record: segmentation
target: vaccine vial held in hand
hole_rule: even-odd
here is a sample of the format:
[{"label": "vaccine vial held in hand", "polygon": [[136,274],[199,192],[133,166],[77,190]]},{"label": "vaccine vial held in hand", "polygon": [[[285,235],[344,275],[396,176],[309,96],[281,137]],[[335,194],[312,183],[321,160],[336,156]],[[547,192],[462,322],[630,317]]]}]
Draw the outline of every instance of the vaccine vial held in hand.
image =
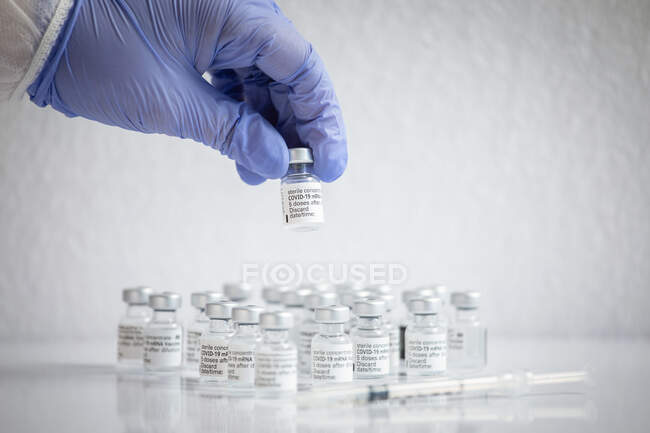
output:
[{"label": "vaccine vial held in hand", "polygon": [[319,229],[324,222],[324,218],[320,178],[312,174],[313,164],[313,156],[310,148],[301,147],[289,149],[290,157],[289,168],[286,175],[282,178],[281,187],[283,217],[283,223],[286,228],[295,231],[311,231]]}]

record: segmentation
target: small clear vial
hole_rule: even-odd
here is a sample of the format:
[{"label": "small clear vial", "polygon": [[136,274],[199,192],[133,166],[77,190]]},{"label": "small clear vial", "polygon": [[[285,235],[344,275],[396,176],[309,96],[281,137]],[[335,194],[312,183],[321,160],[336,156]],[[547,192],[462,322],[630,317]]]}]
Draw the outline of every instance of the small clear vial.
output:
[{"label": "small clear vial", "polygon": [[311,375],[311,346],[313,338],[318,332],[319,326],[315,319],[315,311],[317,307],[325,305],[332,305],[337,303],[338,298],[335,292],[323,292],[319,293],[312,293],[306,297],[304,306],[305,312],[303,322],[300,324],[298,338],[298,368],[300,375],[308,377]]},{"label": "small clear vial", "polygon": [[406,359],[407,376],[423,376],[444,374],[447,368],[447,329],[441,325],[438,319],[438,314],[441,308],[441,302],[439,298],[419,298],[409,300],[409,309],[414,319],[408,324],[405,335]]},{"label": "small clear vial", "polygon": [[399,325],[400,339],[400,360],[405,360],[405,332],[408,325],[412,320],[413,316],[409,310],[409,301],[412,299],[419,298],[436,297],[435,293],[432,289],[426,288],[417,288],[419,289],[403,290],[401,296],[402,302],[406,309],[406,313],[402,318]]},{"label": "small clear vial", "polygon": [[437,297],[441,299],[442,308],[441,311],[441,318],[444,318],[446,320],[446,324],[448,327],[454,317],[454,308],[451,304],[450,300],[451,292],[447,286],[438,284],[434,286],[434,289]]},{"label": "small clear vial", "polygon": [[439,320],[444,326],[449,327],[449,325],[453,319],[454,315],[453,307],[450,304],[450,292],[447,286],[439,284],[434,284],[421,287],[415,290],[421,294],[420,297],[425,296],[431,296],[439,298],[441,302],[441,308],[438,317]]},{"label": "small clear vial", "polygon": [[469,291],[465,292],[456,292],[451,295],[451,303],[456,309],[455,319],[448,332],[448,354],[449,368],[456,370],[479,370],[487,366],[487,328],[481,323],[478,310],[480,305],[480,293],[476,291]]},{"label": "small clear vial", "polygon": [[259,328],[259,317],[264,308],[253,305],[246,305],[232,308],[232,319],[235,324],[235,332],[229,343],[228,374],[228,381],[229,385],[235,388],[250,388],[254,387],[255,379],[255,352],[257,343],[260,341],[261,336]]},{"label": "small clear vial", "polygon": [[368,299],[355,301],[353,310],[357,319],[357,325],[350,330],[350,336],[353,342],[354,360],[354,375],[356,379],[371,379],[385,377],[390,373],[390,340],[382,319],[386,309],[385,302],[380,299],[370,298]]},{"label": "small clear vial", "polygon": [[358,290],[345,292],[341,295],[341,303],[349,308],[350,312],[350,318],[345,327],[346,333],[349,333],[351,328],[355,327],[357,322],[357,318],[353,311],[354,304],[357,300],[361,300],[366,299],[374,295],[373,293],[367,290]]},{"label": "small clear vial", "polygon": [[252,290],[252,285],[242,282],[230,282],[223,284],[223,292],[224,296],[230,300],[241,304],[245,302],[250,298]]},{"label": "small clear vial", "polygon": [[322,199],[322,192],[320,179],[312,173],[313,167],[313,158],[311,149],[307,147],[289,148],[290,159],[288,171],[281,181],[281,190],[284,227],[295,231],[311,231],[319,229],[324,222],[324,217]]},{"label": "small clear vial", "polygon": [[311,375],[313,383],[317,384],[328,383],[338,383],[351,382],[353,378],[354,355],[352,342],[349,336],[345,333],[344,326],[349,319],[349,307],[341,305],[332,305],[315,308],[315,320],[320,326],[319,331],[313,338],[311,346]]},{"label": "small clear vial", "polygon": [[289,291],[292,289],[288,286],[274,285],[263,287],[262,292],[262,297],[265,302],[265,311],[271,312],[272,311],[278,311],[283,309],[283,304],[282,297],[284,293]]},{"label": "small clear vial", "polygon": [[153,311],[153,317],[145,328],[144,335],[144,352],[143,357],[145,369],[152,371],[174,371],[180,368],[182,363],[182,345],[183,333],[182,326],[177,322],[176,311],[181,307],[182,299],[180,294],[171,292],[149,295],[149,306]]},{"label": "small clear vial", "polygon": [[312,293],[310,289],[299,289],[286,291],[282,295],[282,302],[284,306],[284,310],[291,313],[294,319],[294,326],[290,331],[290,339],[298,346],[299,326],[302,322],[304,317],[304,306],[305,298]]},{"label": "small clear vial", "polygon": [[366,286],[365,290],[367,290],[371,292],[376,295],[389,294],[393,294],[393,287],[389,285],[385,284],[378,284],[374,285]]},{"label": "small clear vial", "polygon": [[352,292],[362,290],[364,287],[360,282],[353,280],[342,283],[338,284],[337,283],[334,287],[337,294],[341,297],[344,293],[348,292]]},{"label": "small clear vial", "polygon": [[310,289],[313,293],[322,292],[336,292],[336,287],[332,284],[326,281],[322,281],[318,282],[310,282],[301,284],[300,288],[305,288]]},{"label": "small clear vial", "polygon": [[292,393],[297,391],[297,347],[289,340],[289,330],[294,326],[293,317],[291,313],[285,311],[264,312],[260,316],[260,327],[262,331],[262,337],[256,348],[255,373],[255,386],[263,393],[269,392],[273,394],[282,393]]},{"label": "small clear vial", "polygon": [[119,364],[123,366],[141,366],[143,361],[143,351],[144,341],[143,332],[151,317],[151,311],[148,305],[149,296],[153,293],[153,289],[146,287],[136,287],[122,290],[122,300],[128,305],[125,313],[119,321],[118,330],[118,336],[117,359]]},{"label": "small clear vial", "polygon": [[185,342],[184,346],[185,350],[185,355],[184,360],[186,368],[191,371],[198,372],[198,367],[200,360],[200,338],[207,329],[209,325],[209,320],[205,312],[206,304],[212,302],[216,302],[224,299],[222,294],[218,292],[208,291],[204,292],[195,292],[191,294],[191,304],[195,309],[195,316],[186,327]]},{"label": "small clear vial", "polygon": [[392,313],[395,308],[395,296],[392,294],[382,294],[377,296],[377,298],[383,300],[386,307],[386,311],[383,319],[384,327],[389,337],[390,367],[390,374],[395,375],[399,373],[400,365],[400,333],[398,328],[394,322]]},{"label": "small clear vial", "polygon": [[228,379],[228,366],[229,344],[230,340],[234,333],[234,328],[232,320],[232,309],[238,305],[234,302],[230,301],[219,301],[221,302],[207,303],[205,309],[206,315],[209,319],[209,328],[200,338],[200,355],[199,374],[202,379],[209,382],[213,382],[226,383]]}]

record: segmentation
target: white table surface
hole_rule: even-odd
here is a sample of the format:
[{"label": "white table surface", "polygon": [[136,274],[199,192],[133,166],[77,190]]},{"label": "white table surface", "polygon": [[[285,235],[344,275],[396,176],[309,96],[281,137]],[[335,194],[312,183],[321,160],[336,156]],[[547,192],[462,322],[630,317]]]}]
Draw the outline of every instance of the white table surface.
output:
[{"label": "white table surface", "polygon": [[295,432],[484,432],[531,431],[650,432],[650,339],[496,339],[490,340],[490,371],[526,369],[536,372],[587,369],[593,381],[591,386],[571,389],[560,394],[550,393],[514,398],[478,398],[464,399],[442,397],[406,402],[380,402],[368,405],[298,409],[293,403],[245,398],[225,398],[192,380],[179,377],[154,377],[138,373],[121,373],[113,367],[114,341],[0,342],[0,431],[10,433],[46,431],[51,432]]}]

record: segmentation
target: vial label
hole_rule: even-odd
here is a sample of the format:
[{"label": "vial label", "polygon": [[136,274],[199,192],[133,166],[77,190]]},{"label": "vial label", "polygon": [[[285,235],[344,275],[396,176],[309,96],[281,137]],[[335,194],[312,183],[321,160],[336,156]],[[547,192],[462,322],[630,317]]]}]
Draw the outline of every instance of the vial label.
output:
[{"label": "vial label", "polygon": [[191,364],[196,364],[200,362],[200,352],[201,348],[200,343],[200,339],[202,335],[202,330],[198,329],[191,329],[186,332],[186,350],[185,359],[186,363]]},{"label": "vial label", "polygon": [[408,370],[419,371],[423,373],[440,373],[446,371],[447,357],[447,350],[446,333],[441,334],[428,334],[408,335],[405,342],[406,352],[406,361]]},{"label": "vial label", "polygon": [[391,373],[399,371],[400,355],[400,333],[398,327],[391,327],[389,330],[389,341],[390,363],[390,371]]},{"label": "vial label", "polygon": [[237,384],[254,385],[255,379],[255,348],[245,344],[229,344],[228,367],[228,380]]},{"label": "vial label", "polygon": [[406,359],[405,358],[405,337],[406,325],[402,324],[400,324],[399,329],[399,358],[402,360]]},{"label": "vial label", "polygon": [[448,330],[448,362],[450,368],[459,368],[463,369],[472,368],[481,368],[485,366],[487,362],[487,354],[486,345],[487,335],[486,328],[482,327],[471,327],[457,326]]},{"label": "vial label", "polygon": [[312,353],[312,341],[317,332],[313,331],[301,330],[298,337],[299,365],[299,371],[305,373],[309,373],[312,363],[311,357]]},{"label": "vial label", "polygon": [[355,375],[359,378],[383,376],[389,374],[390,368],[390,358],[389,337],[374,338],[354,337],[354,354],[355,352],[354,367]]},{"label": "vial label", "polygon": [[142,360],[144,343],[143,326],[133,325],[119,325],[118,330],[118,360]]},{"label": "vial label", "polygon": [[297,354],[296,350],[287,350],[285,351],[265,351],[257,352],[256,356],[255,371],[255,385],[258,387],[271,388],[283,391],[295,391],[297,388]]},{"label": "vial label", "polygon": [[454,351],[463,351],[464,341],[463,334],[462,330],[457,330],[453,328],[448,328],[448,349],[450,353]]},{"label": "vial label", "polygon": [[143,360],[145,365],[165,367],[171,367],[180,366],[182,362],[182,330],[180,327],[172,329],[149,329],[145,331],[144,340],[144,355]]},{"label": "vial label", "polygon": [[289,225],[310,222],[320,223],[324,222],[321,188],[320,182],[302,182],[289,184],[283,183],[281,187],[284,225]]},{"label": "vial label", "polygon": [[199,372],[200,376],[209,377],[221,381],[226,381],[228,377],[228,362],[229,352],[228,343],[225,341],[220,343],[216,341],[211,341],[206,339],[202,341],[200,352],[201,352],[200,357]]},{"label": "vial label", "polygon": [[312,358],[312,378],[314,382],[329,383],[351,382],[353,379],[353,370],[354,354],[352,344],[317,344],[312,347],[311,360]]}]

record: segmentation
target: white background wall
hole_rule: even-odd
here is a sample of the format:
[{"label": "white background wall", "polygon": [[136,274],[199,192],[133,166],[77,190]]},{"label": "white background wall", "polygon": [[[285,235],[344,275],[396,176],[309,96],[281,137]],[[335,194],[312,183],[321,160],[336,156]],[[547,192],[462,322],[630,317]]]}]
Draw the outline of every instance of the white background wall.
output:
[{"label": "white background wall", "polygon": [[400,262],[409,268],[409,286],[430,281],[444,282],[451,287],[482,289],[492,332],[503,334],[562,335],[650,335],[650,271],[650,1],[302,1],[280,1],[282,9],[321,53],[335,82],[348,128],[351,164],[343,178],[325,188],[327,225],[320,233],[291,235],[280,227],[278,182],[248,188],[237,177],[233,163],[203,145],[173,138],[122,131],[24,103],[0,106],[0,337],[111,336],[121,308],[119,288],[140,283],[184,292],[217,287],[225,280],[238,278],[241,262]]}]

